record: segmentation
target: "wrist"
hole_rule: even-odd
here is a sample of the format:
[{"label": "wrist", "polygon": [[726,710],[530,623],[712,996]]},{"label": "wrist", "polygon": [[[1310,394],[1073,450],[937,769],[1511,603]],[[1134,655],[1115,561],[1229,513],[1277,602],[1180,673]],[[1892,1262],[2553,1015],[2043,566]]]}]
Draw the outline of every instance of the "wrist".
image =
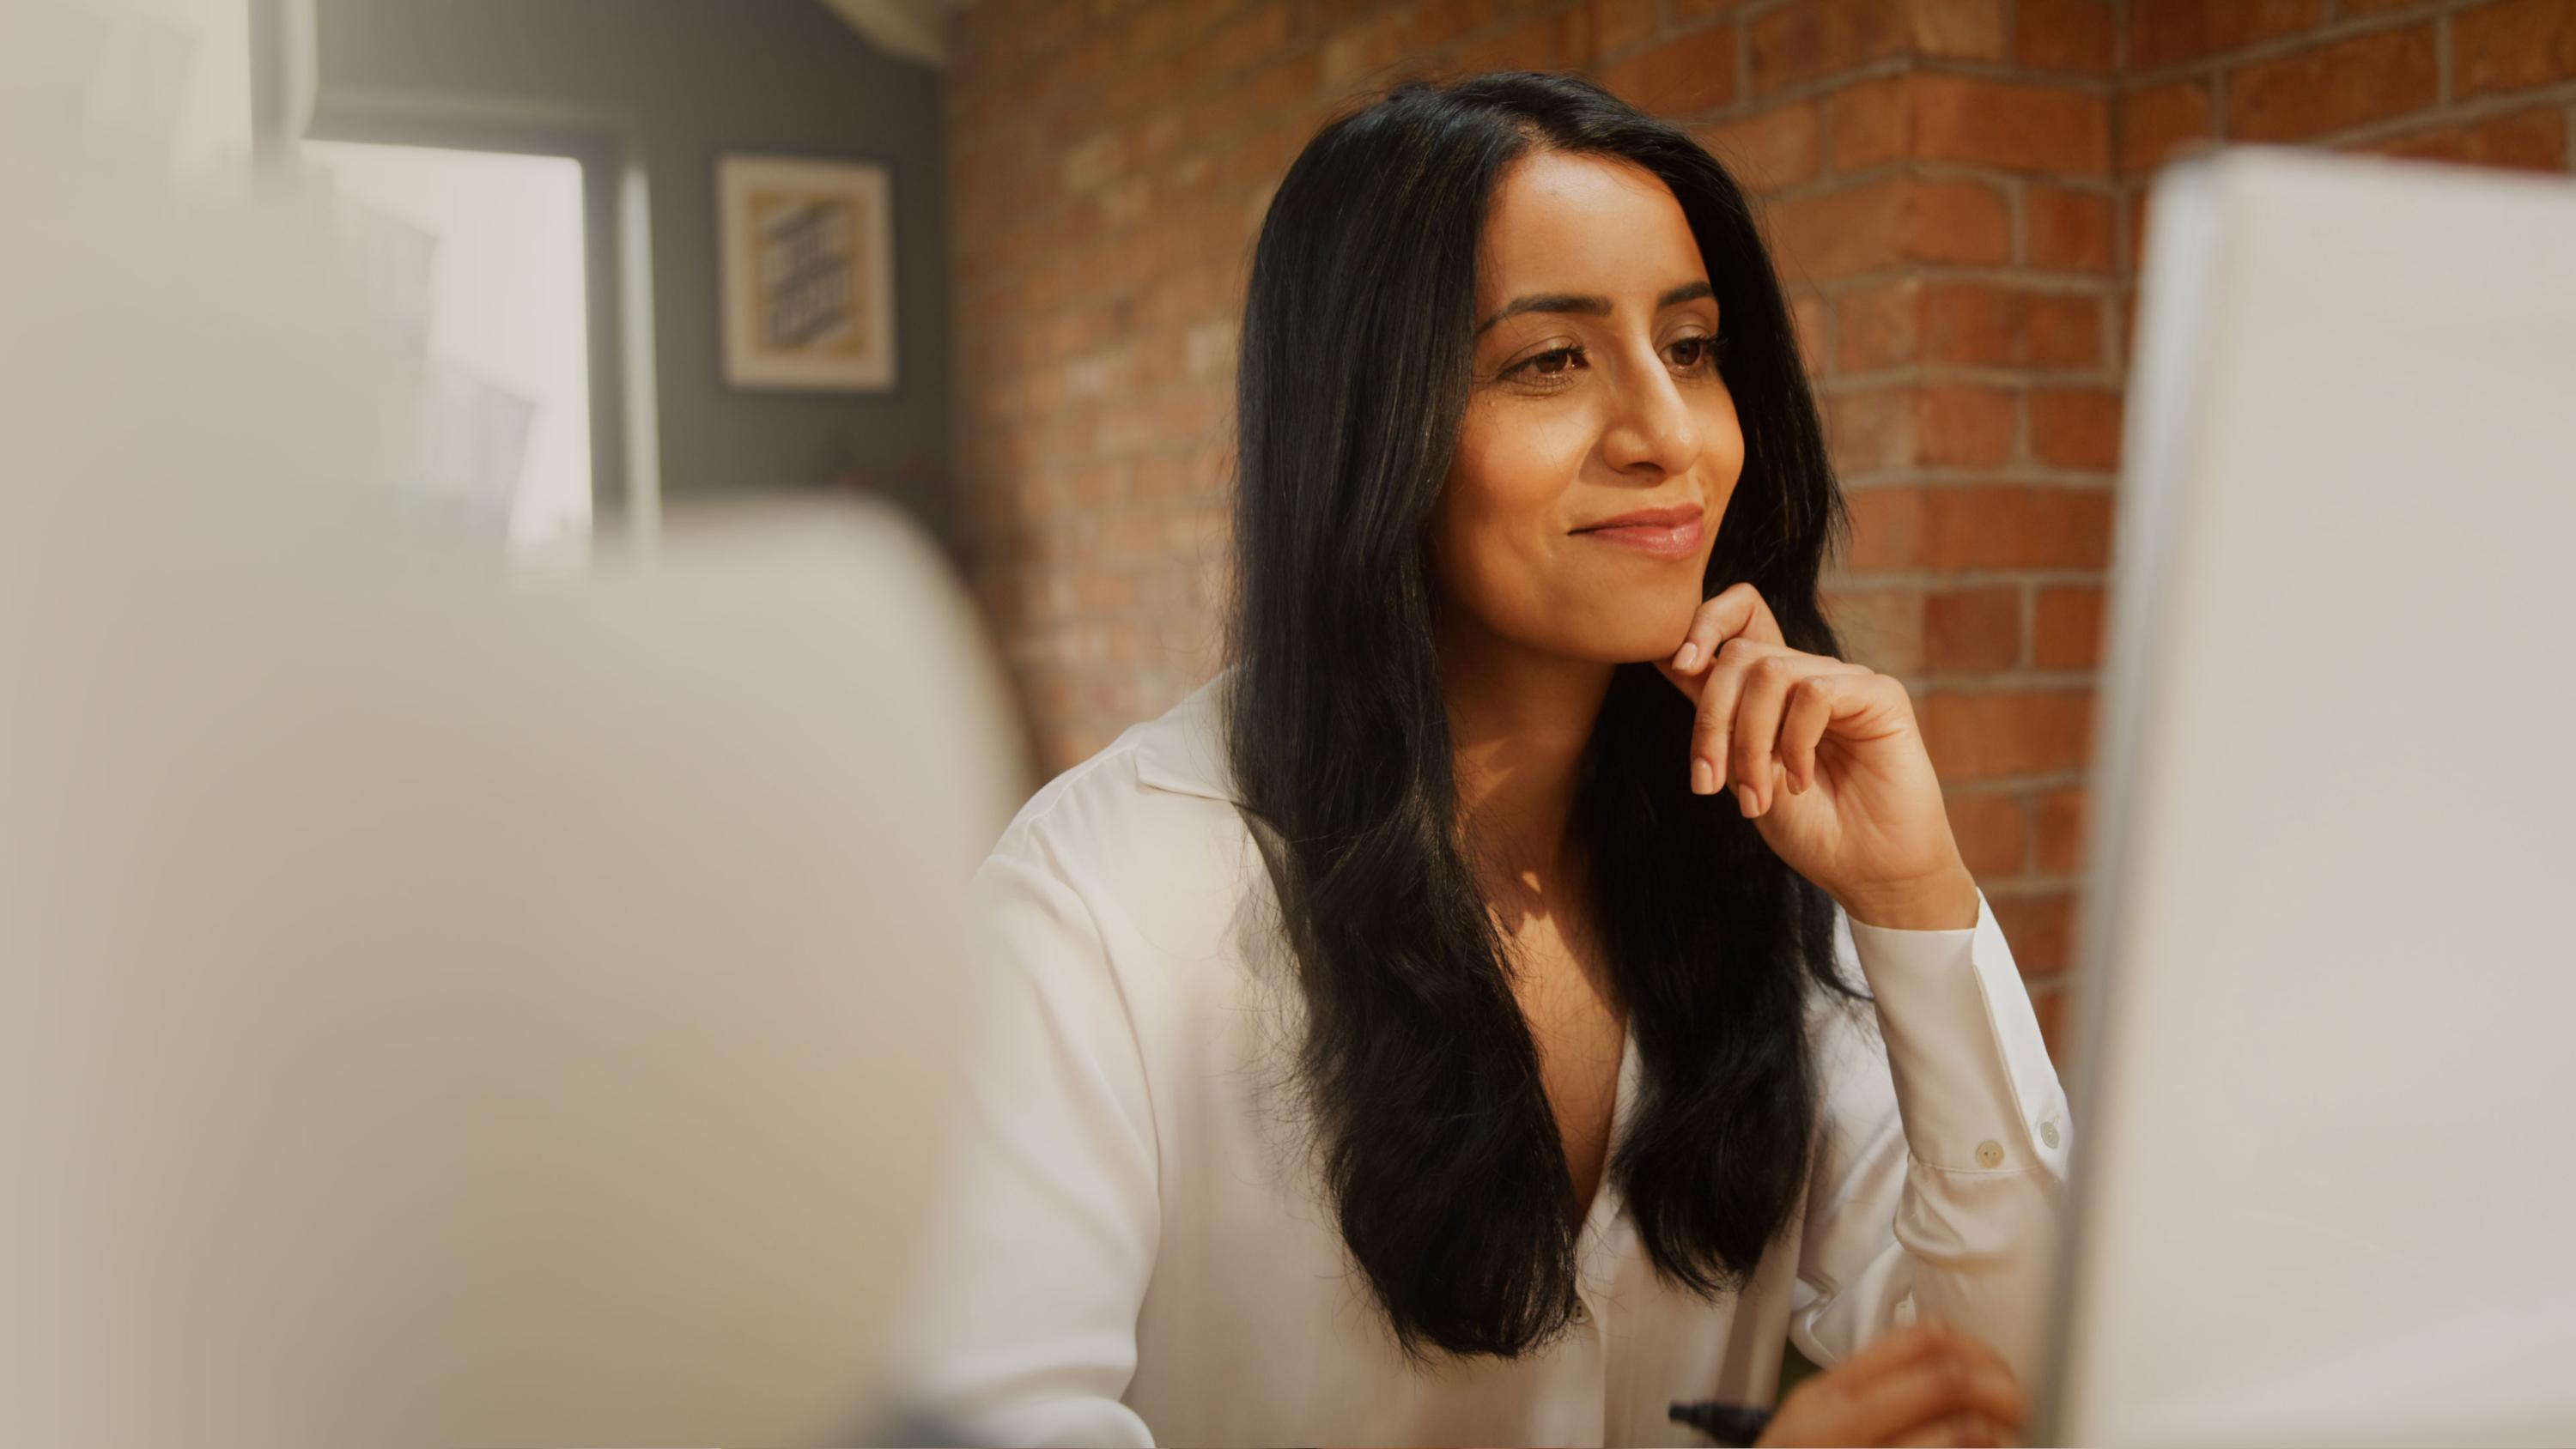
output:
[{"label": "wrist", "polygon": [[1962,862],[1931,876],[1905,882],[1879,884],[1837,898],[1849,918],[1862,924],[1896,930],[1950,930],[1975,928],[1979,918],[1979,896],[1975,881]]}]

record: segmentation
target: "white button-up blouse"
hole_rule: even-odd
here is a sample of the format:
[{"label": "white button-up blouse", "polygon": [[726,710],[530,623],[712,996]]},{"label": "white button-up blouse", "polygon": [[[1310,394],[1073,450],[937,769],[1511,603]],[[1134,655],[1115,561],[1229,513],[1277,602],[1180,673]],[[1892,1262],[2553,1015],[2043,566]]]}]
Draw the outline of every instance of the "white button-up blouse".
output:
[{"label": "white button-up blouse", "polygon": [[[991,978],[982,1049],[971,1058],[934,1236],[923,1252],[895,1388],[932,1419],[993,1444],[1616,1444],[1697,1442],[1666,1416],[1676,1398],[1772,1402],[1786,1340],[1823,1365],[1920,1313],[1985,1336],[2027,1377],[2032,1369],[2071,1134],[2066,1102],[2011,954],[1982,897],[1975,928],[1921,932],[1840,921],[1841,963],[1874,993],[1875,1006],[1817,996],[1809,1017],[1825,1094],[1820,1137],[1804,1199],[1740,1293],[1710,1302],[1660,1281],[1606,1174],[1582,1230],[1577,1323],[1568,1335],[1517,1359],[1406,1360],[1349,1260],[1284,1084],[1297,1039],[1293,990],[1267,873],[1229,794],[1221,740],[1220,675],[1159,718],[1137,725],[1029,799],[975,875],[970,897]],[[1625,1129],[1641,1068],[1632,1032],[1619,1070],[1613,1132]]]}]

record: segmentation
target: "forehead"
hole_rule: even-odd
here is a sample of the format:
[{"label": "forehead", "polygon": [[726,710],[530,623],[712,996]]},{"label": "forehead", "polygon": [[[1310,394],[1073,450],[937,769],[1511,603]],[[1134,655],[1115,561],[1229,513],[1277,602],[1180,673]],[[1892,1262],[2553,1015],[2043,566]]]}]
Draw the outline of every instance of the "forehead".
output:
[{"label": "forehead", "polygon": [[1680,205],[1660,179],[1636,164],[1599,157],[1540,151],[1515,162],[1500,179],[1479,248],[1478,287],[1480,301],[1492,304],[1533,288],[1620,294],[1659,291],[1673,282],[1703,277],[1703,261]]}]

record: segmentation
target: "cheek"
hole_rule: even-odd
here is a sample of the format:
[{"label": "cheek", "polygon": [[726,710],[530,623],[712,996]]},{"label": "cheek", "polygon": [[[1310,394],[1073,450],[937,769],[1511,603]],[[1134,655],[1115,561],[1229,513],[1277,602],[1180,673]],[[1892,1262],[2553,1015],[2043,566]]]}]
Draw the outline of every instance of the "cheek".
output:
[{"label": "cheek", "polygon": [[1597,426],[1578,408],[1497,408],[1471,410],[1451,473],[1452,488],[1474,502],[1477,513],[1497,521],[1515,518],[1541,524],[1555,518],[1597,438]]},{"label": "cheek", "polygon": [[1588,452],[1591,437],[1578,419],[1522,417],[1506,421],[1470,417],[1433,521],[1433,544],[1444,584],[1470,611],[1506,632],[1517,632],[1528,617],[1544,614],[1551,582],[1562,572],[1563,501]]},{"label": "cheek", "polygon": [[[1598,422],[1577,410],[1499,410],[1480,416],[1472,409],[1430,530],[1435,565],[1443,591],[1487,628],[1507,638],[1574,656],[1634,659],[1669,651],[1701,600],[1699,568],[1640,569],[1631,557],[1567,535],[1566,495],[1577,487],[1599,438]],[[1702,452],[1691,468],[1711,508],[1712,534],[1729,510],[1746,452],[1731,398],[1719,390],[1696,408]]]}]

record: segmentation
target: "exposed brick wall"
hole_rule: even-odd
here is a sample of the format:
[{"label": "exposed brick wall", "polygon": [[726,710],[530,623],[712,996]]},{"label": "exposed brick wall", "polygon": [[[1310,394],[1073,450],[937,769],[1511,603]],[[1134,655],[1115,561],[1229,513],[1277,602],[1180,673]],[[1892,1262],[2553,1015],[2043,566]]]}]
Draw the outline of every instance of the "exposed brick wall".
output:
[{"label": "exposed brick wall", "polygon": [[2144,192],[2154,166],[2214,139],[2254,139],[2565,171],[2576,121],[2576,0],[1413,0],[984,0],[962,16],[951,95],[963,481],[977,581],[1029,698],[1045,767],[1069,766],[1208,676],[1223,591],[1232,354],[1250,243],[1277,175],[1338,103],[1403,74],[1512,67],[1584,69],[1641,105],[1691,125],[1758,195],[1822,397],[1857,528],[1830,595],[1857,657],[1909,679],[1950,797],[1954,826],[2017,948],[2053,1035],[2071,947],[2102,600]]},{"label": "exposed brick wall", "polygon": [[1815,166],[1765,181],[1773,253],[1809,326],[1811,361],[1854,519],[1854,542],[1828,592],[1855,658],[1907,678],[1949,798],[1954,829],[2054,1027],[2056,988],[2068,963],[2073,893],[2071,845],[2092,721],[2092,635],[2108,548],[2118,420],[2119,205],[2113,123],[2118,12],[2104,0],[1889,4],[1797,0],[1745,18],[1757,60],[1747,111],[1703,132],[1723,159],[1737,130],[1810,110],[1824,139]]}]

